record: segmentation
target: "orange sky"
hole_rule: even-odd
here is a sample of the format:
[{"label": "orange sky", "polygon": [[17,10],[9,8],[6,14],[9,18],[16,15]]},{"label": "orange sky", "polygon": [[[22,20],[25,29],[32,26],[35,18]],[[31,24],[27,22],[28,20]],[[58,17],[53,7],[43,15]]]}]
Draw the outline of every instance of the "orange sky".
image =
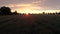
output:
[{"label": "orange sky", "polygon": [[16,11],[15,10],[19,13],[40,13],[44,12],[48,13],[59,12],[60,12],[60,0],[1,0],[0,3],[0,7],[3,6],[7,6],[11,8],[12,12]]},{"label": "orange sky", "polygon": [[[43,11],[44,7],[35,6],[34,4],[9,4],[11,5],[7,5],[7,6],[11,7],[13,13],[15,10],[19,13],[43,13],[41,12],[52,13],[59,12],[60,10],[44,10]],[[37,3],[37,2],[36,1],[36,3]],[[14,7],[16,8],[13,8]]]}]

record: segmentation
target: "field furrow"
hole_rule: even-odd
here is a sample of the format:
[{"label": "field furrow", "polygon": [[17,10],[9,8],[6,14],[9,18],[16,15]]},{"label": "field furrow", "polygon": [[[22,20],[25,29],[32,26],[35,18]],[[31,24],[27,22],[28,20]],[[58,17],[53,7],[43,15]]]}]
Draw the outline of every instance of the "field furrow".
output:
[{"label": "field furrow", "polygon": [[6,16],[2,17],[1,15],[0,20],[1,18],[0,23],[0,28],[1,30],[0,31],[3,32],[8,32],[8,34],[10,33],[10,32],[15,34],[15,33],[19,34],[24,33],[31,33],[29,34],[33,33],[33,34],[37,33],[35,34],[40,33],[49,33],[53,34],[58,33],[60,32],[60,15],[27,15],[29,16],[23,15],[16,15],[10,16],[12,15],[8,16],[9,17]]}]

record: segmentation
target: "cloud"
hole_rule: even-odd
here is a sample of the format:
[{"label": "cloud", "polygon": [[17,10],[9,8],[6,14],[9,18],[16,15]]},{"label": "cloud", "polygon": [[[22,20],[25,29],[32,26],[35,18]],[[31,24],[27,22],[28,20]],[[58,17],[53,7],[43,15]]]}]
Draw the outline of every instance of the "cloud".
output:
[{"label": "cloud", "polygon": [[[60,9],[59,5],[60,7],[60,0],[45,0],[44,5],[43,3],[42,7],[48,7],[45,9],[52,9],[56,10]],[[57,6],[58,6],[58,7],[57,8]]]},{"label": "cloud", "polygon": [[0,0],[0,7],[3,6],[8,6],[12,8],[13,9],[14,9],[18,8],[16,9],[21,8],[30,7],[34,9],[40,9],[38,10],[43,9],[44,11],[44,9],[48,10],[49,9],[53,9],[57,10],[60,9],[60,0]]}]

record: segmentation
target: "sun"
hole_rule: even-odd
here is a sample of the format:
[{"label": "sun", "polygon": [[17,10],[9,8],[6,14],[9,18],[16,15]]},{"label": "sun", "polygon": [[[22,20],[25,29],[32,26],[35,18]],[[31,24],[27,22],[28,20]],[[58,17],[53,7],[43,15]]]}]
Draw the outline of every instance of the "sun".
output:
[{"label": "sun", "polygon": [[27,8],[24,9],[23,10],[22,8],[21,13],[26,13],[27,14],[31,12],[31,9]]},{"label": "sun", "polygon": [[18,13],[29,15],[27,14],[36,14],[43,13],[41,11],[29,8],[25,8],[21,9],[18,9]]},{"label": "sun", "polygon": [[38,8],[31,4],[23,4],[21,5],[17,5],[20,6],[24,6],[20,8],[15,9],[19,12],[17,13],[26,14],[35,14],[41,12],[36,10]]},{"label": "sun", "polygon": [[29,15],[29,13],[24,13],[27,15]]}]

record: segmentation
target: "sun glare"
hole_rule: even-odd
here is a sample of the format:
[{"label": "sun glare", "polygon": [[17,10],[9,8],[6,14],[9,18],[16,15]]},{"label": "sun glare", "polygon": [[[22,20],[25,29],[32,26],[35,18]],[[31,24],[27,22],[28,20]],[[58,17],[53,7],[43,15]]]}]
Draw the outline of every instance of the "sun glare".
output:
[{"label": "sun glare", "polygon": [[26,15],[29,15],[29,13],[26,13]]},{"label": "sun glare", "polygon": [[30,14],[42,14],[43,12],[48,13],[52,13],[59,12],[60,10],[36,10],[32,8],[28,7],[26,7],[22,8],[16,9],[18,13],[29,15]]},{"label": "sun glare", "polygon": [[[26,14],[30,13],[31,14],[42,14],[43,12],[47,13],[51,13],[60,12],[60,10],[43,10],[42,11],[43,7],[39,7],[34,5],[35,4],[18,4],[14,6],[18,6],[11,11],[15,12],[13,11],[17,10],[17,12],[23,14],[23,13]],[[12,4],[11,7],[14,7]],[[9,6],[10,6],[10,5],[9,4]]]}]

